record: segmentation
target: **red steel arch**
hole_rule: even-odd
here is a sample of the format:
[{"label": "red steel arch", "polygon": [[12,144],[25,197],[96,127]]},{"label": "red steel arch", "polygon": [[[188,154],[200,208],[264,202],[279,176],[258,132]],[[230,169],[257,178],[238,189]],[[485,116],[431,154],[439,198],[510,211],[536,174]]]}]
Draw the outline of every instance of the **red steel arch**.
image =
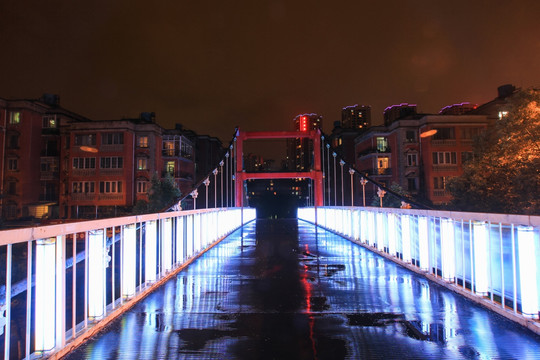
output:
[{"label": "red steel arch", "polygon": [[[236,146],[237,156],[235,176],[235,190],[236,197],[235,201],[237,207],[243,207],[244,192],[244,188],[243,184],[245,180],[252,179],[280,179],[303,178],[309,178],[313,180],[314,196],[314,206],[323,206],[323,178],[321,166],[320,142],[320,130],[314,130],[298,132],[292,131],[254,132],[245,132],[238,129],[236,139]],[[313,167],[310,171],[304,172],[268,172],[246,173],[243,167],[243,141],[251,139],[286,139],[289,138],[308,138],[313,141],[314,157]]]}]

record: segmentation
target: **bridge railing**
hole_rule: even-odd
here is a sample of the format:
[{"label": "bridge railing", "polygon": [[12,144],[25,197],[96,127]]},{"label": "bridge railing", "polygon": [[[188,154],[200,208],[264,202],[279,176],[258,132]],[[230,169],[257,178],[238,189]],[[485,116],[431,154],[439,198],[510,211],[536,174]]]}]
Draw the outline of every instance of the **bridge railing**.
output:
[{"label": "bridge railing", "polygon": [[420,210],[362,207],[318,207],[315,214],[315,208],[298,208],[298,218],[311,222],[340,234],[416,271],[443,282],[453,288],[490,302],[504,314],[510,313],[521,319],[523,324],[533,326],[538,333],[538,323],[528,319],[538,319],[540,307],[540,216],[531,216]]},{"label": "bridge railing", "polygon": [[5,359],[41,356],[60,355],[97,331],[136,302],[173,275],[206,249],[228,234],[256,217],[254,209],[223,208],[217,209],[170,212],[81,222],[13,230],[0,231],[0,341]]}]

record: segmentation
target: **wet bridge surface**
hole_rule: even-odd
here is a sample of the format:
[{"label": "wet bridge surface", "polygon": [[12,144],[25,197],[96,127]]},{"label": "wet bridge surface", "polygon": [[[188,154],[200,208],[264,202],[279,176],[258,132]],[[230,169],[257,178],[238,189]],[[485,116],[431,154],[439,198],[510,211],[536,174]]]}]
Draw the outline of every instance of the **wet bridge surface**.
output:
[{"label": "wet bridge surface", "polygon": [[366,359],[540,359],[540,337],[477,305],[349,241],[304,222],[295,220],[258,220],[235,232],[162,287],[138,304],[104,331],[70,355],[71,359]]}]

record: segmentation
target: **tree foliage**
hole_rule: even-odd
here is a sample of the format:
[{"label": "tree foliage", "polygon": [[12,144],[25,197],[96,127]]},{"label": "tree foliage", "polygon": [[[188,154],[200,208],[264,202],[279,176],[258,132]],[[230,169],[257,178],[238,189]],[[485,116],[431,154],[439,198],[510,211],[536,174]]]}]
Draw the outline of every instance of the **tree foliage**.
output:
[{"label": "tree foliage", "polygon": [[136,204],[134,208],[134,213],[152,213],[161,211],[170,205],[182,195],[174,179],[168,172],[162,180],[155,173],[151,180],[151,186],[149,190],[149,201],[148,203],[141,201]]},{"label": "tree foliage", "polygon": [[464,211],[470,211],[527,214],[540,214],[540,90],[528,89],[516,93],[509,101],[505,109],[508,113],[491,126],[489,130],[478,139],[474,152],[473,159],[464,165],[464,172],[462,176],[454,178],[449,181],[448,188],[453,196],[453,208]]}]

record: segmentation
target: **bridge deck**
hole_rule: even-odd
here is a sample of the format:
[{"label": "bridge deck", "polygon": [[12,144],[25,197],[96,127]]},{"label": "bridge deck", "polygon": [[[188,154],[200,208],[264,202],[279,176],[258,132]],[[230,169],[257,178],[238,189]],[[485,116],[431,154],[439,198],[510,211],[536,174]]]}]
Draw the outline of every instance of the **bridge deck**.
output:
[{"label": "bridge deck", "polygon": [[466,300],[338,236],[319,229],[316,234],[312,225],[294,220],[259,220],[248,225],[243,232],[237,231],[204,255],[187,269],[132,309],[99,336],[70,355],[70,359],[123,359],[146,358],[177,359],[365,359],[488,358],[540,358],[540,338],[505,319]]}]

